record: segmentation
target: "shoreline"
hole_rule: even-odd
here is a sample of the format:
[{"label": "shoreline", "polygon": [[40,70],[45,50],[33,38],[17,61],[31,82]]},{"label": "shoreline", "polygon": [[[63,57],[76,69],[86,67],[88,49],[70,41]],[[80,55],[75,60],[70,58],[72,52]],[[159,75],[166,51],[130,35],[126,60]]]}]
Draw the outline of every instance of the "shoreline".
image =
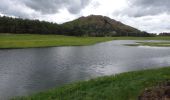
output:
[{"label": "shoreline", "polygon": [[136,100],[145,89],[148,88],[155,86],[161,82],[163,82],[169,80],[170,80],[170,67],[164,67],[166,68],[147,69],[149,70],[136,71],[128,72],[110,76],[106,76],[93,79],[86,81],[82,81],[74,83],[60,87],[54,88],[50,90],[34,94],[30,95],[31,96],[17,97],[10,100],[55,100],[53,99],[62,100],[109,100]]}]

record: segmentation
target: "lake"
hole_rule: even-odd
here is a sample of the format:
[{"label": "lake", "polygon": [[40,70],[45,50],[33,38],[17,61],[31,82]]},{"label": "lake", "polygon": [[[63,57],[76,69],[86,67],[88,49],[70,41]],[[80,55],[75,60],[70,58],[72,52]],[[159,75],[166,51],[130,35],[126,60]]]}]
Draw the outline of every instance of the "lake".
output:
[{"label": "lake", "polygon": [[154,47],[142,46],[136,47],[130,46],[126,46],[123,44],[129,44],[134,43],[137,41],[123,40],[119,40],[115,41],[112,41],[89,46],[67,47],[60,47],[42,48],[20,49],[6,49],[0,50],[0,100],[6,100],[14,96],[21,96],[46,90],[59,86],[73,82],[81,80],[86,80],[97,77],[107,75],[111,75],[130,71],[147,69],[152,68],[157,68],[165,66],[170,66],[170,47]]}]

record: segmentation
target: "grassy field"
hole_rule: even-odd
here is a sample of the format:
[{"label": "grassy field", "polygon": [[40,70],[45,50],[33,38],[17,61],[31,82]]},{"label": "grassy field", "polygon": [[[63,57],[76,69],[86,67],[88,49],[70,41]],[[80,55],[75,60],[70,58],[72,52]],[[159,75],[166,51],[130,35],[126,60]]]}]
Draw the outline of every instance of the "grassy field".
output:
[{"label": "grassy field", "polygon": [[42,47],[46,47],[63,46],[78,46],[89,45],[96,44],[96,43],[108,41],[113,40],[170,40],[170,37],[75,37],[71,36],[53,35],[39,35],[21,34],[2,34],[1,32],[0,37],[0,48],[25,48]]},{"label": "grassy field", "polygon": [[43,92],[29,96],[25,97],[19,97],[11,100],[137,100],[138,96],[148,87],[148,88],[156,85],[161,82],[168,80],[170,80],[170,67],[166,67],[166,68],[155,69],[149,70],[139,71],[124,73],[118,75],[112,76],[107,76],[94,79],[88,81],[80,82],[72,84],[57,88],[49,90],[50,91]]},{"label": "grassy field", "polygon": [[98,37],[94,38],[90,37],[73,37],[69,36],[55,35],[28,35],[30,34],[24,35],[18,35],[20,34],[14,35],[9,34],[7,35],[3,34],[1,35],[0,36],[0,48],[24,48],[41,47],[46,47],[63,46],[74,46],[89,45],[101,42],[112,40],[113,39],[109,37],[107,38],[102,38]]}]

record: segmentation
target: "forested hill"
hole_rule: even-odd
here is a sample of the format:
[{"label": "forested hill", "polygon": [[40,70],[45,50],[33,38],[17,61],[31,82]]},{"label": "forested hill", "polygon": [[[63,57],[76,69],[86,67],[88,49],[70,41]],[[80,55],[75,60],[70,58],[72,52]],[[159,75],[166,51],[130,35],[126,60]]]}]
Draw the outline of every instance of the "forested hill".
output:
[{"label": "forested hill", "polygon": [[0,17],[0,33],[20,33],[39,34],[53,34],[77,36],[149,36],[151,35],[145,32],[142,32],[139,30],[130,26],[124,24],[120,22],[109,18],[104,16],[94,15],[90,15],[92,16],[82,17],[81,17],[75,20],[59,25],[59,24],[42,21],[36,20],[31,20],[18,18],[4,17]]},{"label": "forested hill", "polygon": [[145,32],[142,32],[139,30],[130,26],[124,24],[120,22],[115,20],[108,17],[97,15],[91,15],[86,17],[81,17],[73,21],[62,24],[62,28],[63,26],[66,32],[66,33],[70,33],[72,35],[80,35],[97,36],[149,36],[149,34]]}]

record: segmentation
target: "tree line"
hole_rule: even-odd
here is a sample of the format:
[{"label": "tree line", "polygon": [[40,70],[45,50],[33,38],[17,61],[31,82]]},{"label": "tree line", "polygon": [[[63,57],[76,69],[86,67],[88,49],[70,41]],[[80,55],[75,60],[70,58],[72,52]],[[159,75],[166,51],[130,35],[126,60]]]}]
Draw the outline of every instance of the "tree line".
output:
[{"label": "tree line", "polygon": [[170,33],[167,33],[163,32],[165,33],[160,33],[159,36],[170,36]]},{"label": "tree line", "polygon": [[59,25],[55,23],[45,22],[46,21],[32,20],[19,18],[15,18],[3,16],[4,17],[0,17],[0,33],[20,33],[25,34],[23,33],[36,34],[57,34],[61,33],[59,31]]}]

